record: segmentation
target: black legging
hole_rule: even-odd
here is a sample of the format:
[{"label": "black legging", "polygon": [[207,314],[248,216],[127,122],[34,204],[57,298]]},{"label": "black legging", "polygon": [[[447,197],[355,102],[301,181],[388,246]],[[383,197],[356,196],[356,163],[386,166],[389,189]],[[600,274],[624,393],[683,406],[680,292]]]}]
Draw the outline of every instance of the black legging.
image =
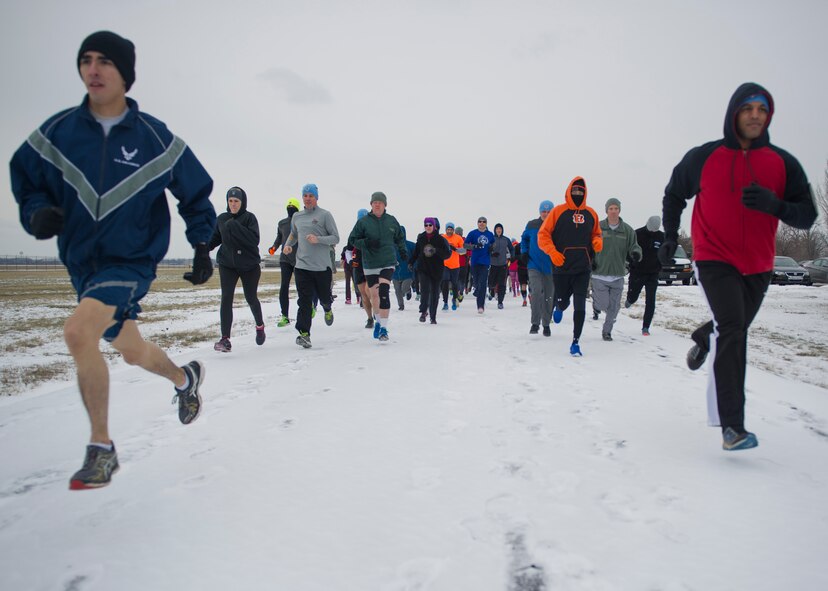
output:
[{"label": "black legging", "polygon": [[436,314],[440,296],[440,278],[435,278],[423,272],[419,273],[420,294],[420,303],[419,310],[422,315],[428,313],[431,319],[436,319]]},{"label": "black legging", "polygon": [[573,274],[553,274],[555,301],[555,308],[562,311],[569,307],[571,297],[573,306],[573,339],[578,340],[582,333],[585,318],[586,296],[589,287],[590,271]]},{"label": "black legging", "polygon": [[294,266],[288,263],[280,262],[281,276],[281,281],[279,297],[281,313],[284,317],[288,317],[289,305],[290,297],[289,299],[290,284],[294,271]]},{"label": "black legging", "polygon": [[257,326],[263,326],[262,308],[257,295],[258,284],[261,276],[261,269],[258,265],[250,269],[241,272],[233,268],[223,266],[219,266],[219,270],[221,289],[221,304],[220,308],[221,330],[222,337],[229,338],[233,320],[233,303],[235,289],[239,279],[241,280],[245,297],[252,313]]}]

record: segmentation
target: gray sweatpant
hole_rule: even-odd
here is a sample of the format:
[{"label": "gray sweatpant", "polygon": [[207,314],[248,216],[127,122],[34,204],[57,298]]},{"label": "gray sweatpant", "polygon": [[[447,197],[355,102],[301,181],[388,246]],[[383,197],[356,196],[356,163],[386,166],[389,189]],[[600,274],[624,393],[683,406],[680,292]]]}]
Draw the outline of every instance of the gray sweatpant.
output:
[{"label": "gray sweatpant", "polygon": [[592,281],[593,293],[593,307],[602,312],[605,312],[605,319],[601,333],[611,333],[618,314],[620,310],[622,293],[624,288],[624,276],[611,281],[606,281],[593,277]]},{"label": "gray sweatpant", "polygon": [[538,325],[549,326],[554,306],[554,283],[552,274],[546,275],[535,269],[528,269],[529,286],[531,297],[531,324]]},{"label": "gray sweatpant", "polygon": [[402,309],[404,308],[405,298],[406,294],[410,291],[412,283],[411,277],[403,280],[394,279],[392,282],[398,304],[398,308]]}]

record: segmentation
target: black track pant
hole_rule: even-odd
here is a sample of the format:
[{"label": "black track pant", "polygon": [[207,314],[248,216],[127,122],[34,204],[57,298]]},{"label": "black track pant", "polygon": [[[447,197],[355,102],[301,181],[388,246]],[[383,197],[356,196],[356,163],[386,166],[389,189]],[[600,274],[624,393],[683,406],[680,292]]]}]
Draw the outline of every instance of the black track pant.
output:
[{"label": "black track pant", "polygon": [[738,431],[744,430],[745,378],[748,329],[759,310],[770,281],[771,272],[743,276],[730,264],[712,261],[696,262],[697,278],[713,315],[713,320],[697,328],[692,335],[693,340],[703,349],[713,351],[713,392],[708,391],[708,412],[710,424],[732,427]]},{"label": "black track pant", "polygon": [[645,291],[645,309],[643,318],[642,327],[649,329],[654,315],[656,300],[656,293],[658,285],[658,280],[659,273],[631,273],[629,277],[627,295],[626,299],[633,304],[638,300],[642,287]]},{"label": "black track pant", "polygon": [[280,306],[282,315],[288,318],[290,296],[289,298],[291,280],[294,273],[294,266],[288,263],[280,262],[281,276],[281,281],[279,295]]},{"label": "black track pant", "polygon": [[573,339],[578,340],[581,336],[585,318],[586,298],[589,287],[590,271],[574,274],[553,274],[554,287],[555,307],[562,311],[567,309],[572,297],[573,309]]},{"label": "black track pant", "polygon": [[245,271],[239,271],[233,268],[223,266],[219,266],[221,293],[220,318],[221,324],[221,336],[229,338],[233,320],[233,306],[234,294],[237,283],[241,279],[244,295],[252,313],[257,326],[264,325],[261,306],[257,294],[257,290],[261,274],[261,268],[257,266]]},{"label": "black track pant", "polygon": [[313,271],[296,268],[295,272],[298,295],[298,312],[295,327],[298,332],[310,333],[312,321],[313,300],[316,295],[324,311],[331,310],[331,292],[332,272],[330,268],[320,271]]},{"label": "black track pant", "polygon": [[488,278],[488,285],[490,294],[495,295],[496,292],[498,303],[503,303],[505,295],[508,275],[508,267],[505,265],[497,266],[493,264],[490,268]]}]

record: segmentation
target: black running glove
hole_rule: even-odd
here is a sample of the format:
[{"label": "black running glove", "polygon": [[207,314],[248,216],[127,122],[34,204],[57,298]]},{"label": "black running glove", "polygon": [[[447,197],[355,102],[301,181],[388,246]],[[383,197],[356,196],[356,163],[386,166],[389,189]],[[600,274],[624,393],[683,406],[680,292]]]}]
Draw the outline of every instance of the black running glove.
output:
[{"label": "black running glove", "polygon": [[49,206],[38,209],[31,215],[29,223],[31,229],[36,239],[48,239],[60,233],[63,227],[64,217],[63,209],[55,206]]},{"label": "black running glove", "polygon": [[640,262],[642,258],[642,256],[641,252],[637,251],[632,251],[631,254],[631,258],[633,262]]},{"label": "black running glove", "polygon": [[678,246],[677,241],[671,238],[669,238],[664,240],[664,241],[659,248],[658,253],[658,258],[662,265],[667,266],[674,264],[674,256]]},{"label": "black running glove", "polygon": [[205,283],[211,276],[213,272],[213,264],[209,254],[209,250],[206,243],[200,243],[195,246],[192,271],[184,273],[183,277],[185,280],[189,281],[194,285],[199,285]]},{"label": "black running glove", "polygon": [[742,190],[742,202],[748,208],[759,211],[778,217],[782,206],[782,201],[769,189],[763,187],[753,182],[750,186],[746,187]]}]

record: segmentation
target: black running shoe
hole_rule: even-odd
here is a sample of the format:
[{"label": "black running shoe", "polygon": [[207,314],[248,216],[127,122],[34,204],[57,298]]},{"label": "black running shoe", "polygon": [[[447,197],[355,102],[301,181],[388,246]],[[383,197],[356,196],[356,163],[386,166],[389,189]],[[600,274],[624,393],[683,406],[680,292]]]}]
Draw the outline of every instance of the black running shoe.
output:
[{"label": "black running shoe", "polygon": [[312,346],[309,333],[305,332],[300,332],[296,339],[296,344],[301,346],[306,349],[312,348]]},{"label": "black running shoe", "polygon": [[704,350],[698,344],[694,344],[689,350],[686,357],[686,362],[689,369],[693,371],[698,370],[705,362],[708,351]]},{"label": "black running shoe", "polygon": [[112,451],[93,445],[87,445],[83,467],[72,476],[69,486],[70,490],[82,490],[107,486],[111,482],[111,478],[119,469],[117,454],[113,443]]},{"label": "black running shoe", "polygon": [[374,319],[372,318],[368,318],[368,319],[366,322],[365,328],[370,329],[372,329],[374,326]]},{"label": "black running shoe", "polygon": [[258,346],[263,345],[266,339],[265,331],[264,329],[264,325],[256,327],[256,336],[255,341]]},{"label": "black running shoe", "polygon": [[551,330],[549,325],[547,325],[543,327],[543,336],[548,337],[552,336],[551,335]]},{"label": "black running shoe", "polygon": [[539,325],[535,324],[530,325],[530,329],[529,334],[538,334],[539,330]]},{"label": "black running shoe", "polygon": [[611,341],[613,340],[611,334],[611,333],[606,332],[601,334],[604,341]]},{"label": "black running shoe", "polygon": [[179,418],[182,424],[189,424],[195,421],[200,414],[202,402],[202,399],[199,392],[199,388],[206,374],[206,370],[199,361],[192,361],[182,368],[187,375],[189,380],[189,384],[186,390],[180,390],[176,388],[172,403],[178,402],[179,410]]}]

